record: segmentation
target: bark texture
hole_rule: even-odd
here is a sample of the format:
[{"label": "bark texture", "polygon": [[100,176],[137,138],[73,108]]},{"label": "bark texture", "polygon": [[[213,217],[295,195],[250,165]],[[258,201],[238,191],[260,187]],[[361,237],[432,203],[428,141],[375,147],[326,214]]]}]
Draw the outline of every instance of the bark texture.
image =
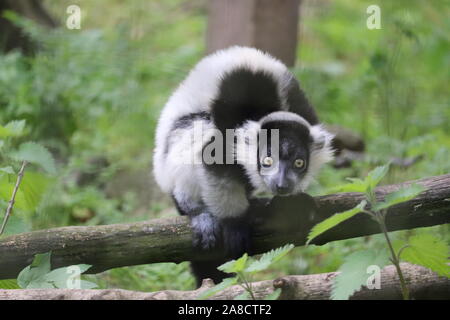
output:
[{"label": "bark texture", "polygon": [[296,55],[300,0],[248,0],[244,1],[238,0],[211,0],[209,3],[209,14],[207,34],[207,54],[233,45],[251,46],[268,52],[282,61],[289,66],[294,66]]},{"label": "bark texture", "polygon": [[[206,279],[200,288],[190,291],[184,291],[168,290],[156,292],[140,292],[117,289],[95,290],[67,289],[34,289],[0,290],[0,300],[194,300],[203,292],[213,286],[212,280]],[[273,292],[275,288],[281,288],[282,292],[279,299],[300,300],[330,300],[333,279],[339,273],[334,272],[314,275],[295,275],[283,277],[273,280],[268,280],[251,283],[257,299],[262,299]],[[450,299],[450,279],[438,276],[424,267],[403,263],[401,266],[410,289],[412,299]],[[394,266],[387,266],[382,270],[380,289],[369,289],[364,286],[350,298],[352,299],[402,299],[398,278]],[[218,300],[229,300],[243,293],[243,287],[236,285],[219,292],[209,299]]]},{"label": "bark texture", "polygon": [[[83,263],[94,265],[88,272],[96,273],[113,268],[127,266],[163,262],[178,262],[192,260],[203,260],[217,257],[217,252],[200,252],[192,247],[191,229],[187,217],[177,217],[127,224],[66,227],[43,230],[0,238],[0,279],[16,278],[19,272],[32,262],[34,254],[52,251],[52,268]],[[383,199],[386,194],[413,182],[423,185],[428,189],[413,200],[395,206],[389,209],[386,222],[389,231],[415,228],[450,223],[450,174],[399,184],[379,187],[376,191],[377,199]],[[269,208],[279,214],[279,219],[283,219],[283,215],[288,216],[294,209],[305,223],[297,230],[285,230],[275,225],[263,226],[255,231],[252,238],[254,247],[250,254],[257,254],[290,243],[300,246],[305,244],[307,235],[313,225],[334,214],[354,207],[363,199],[363,195],[358,193],[338,193],[315,198],[319,211],[311,221],[302,210],[302,202],[297,203],[295,199],[282,198]],[[318,237],[311,243],[320,245],[328,242],[380,233],[379,226],[368,215],[358,214]]]}]

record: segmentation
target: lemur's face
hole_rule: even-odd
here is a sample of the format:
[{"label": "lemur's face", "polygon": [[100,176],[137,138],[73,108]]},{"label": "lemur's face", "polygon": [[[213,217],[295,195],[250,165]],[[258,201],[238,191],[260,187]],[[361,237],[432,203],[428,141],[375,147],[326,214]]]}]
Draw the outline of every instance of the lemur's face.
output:
[{"label": "lemur's face", "polygon": [[[310,147],[312,140],[310,136],[308,128],[296,122],[286,121],[274,121],[264,125],[261,129],[267,129],[267,139],[261,139],[260,133],[260,146],[258,154],[259,166],[259,173],[267,187],[274,195],[286,196],[300,192],[302,180],[306,174],[309,166],[310,154]],[[278,129],[278,134],[272,129]]]}]

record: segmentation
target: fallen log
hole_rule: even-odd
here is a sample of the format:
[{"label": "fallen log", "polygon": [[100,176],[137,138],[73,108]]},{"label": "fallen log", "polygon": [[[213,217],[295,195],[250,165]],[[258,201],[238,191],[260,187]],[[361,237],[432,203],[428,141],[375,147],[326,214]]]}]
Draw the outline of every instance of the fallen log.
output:
[{"label": "fallen log", "polygon": [[[167,290],[156,292],[141,292],[118,289],[93,290],[71,289],[34,289],[0,290],[0,300],[195,300],[201,293],[215,285],[210,279],[206,279],[200,288],[190,291]],[[256,299],[262,299],[272,292],[277,288],[281,288],[281,294],[279,299],[296,300],[330,300],[333,280],[338,272],[310,275],[294,275],[282,277],[274,280],[268,280],[251,283]],[[412,299],[450,299],[450,278],[440,277],[426,268],[402,262],[401,267],[409,288]],[[391,265],[384,268],[381,273],[380,289],[369,289],[365,286],[353,295],[350,299],[403,299],[395,267]],[[237,284],[218,293],[210,298],[216,300],[230,300],[244,292],[243,288]]]},{"label": "fallen log", "polygon": [[[52,251],[52,268],[74,264],[85,263],[93,265],[89,272],[95,273],[117,267],[162,262],[177,262],[213,258],[216,252],[200,252],[192,248],[191,229],[185,216],[126,224],[66,227],[37,231],[0,238],[0,279],[16,278],[19,272],[31,262],[35,254]],[[414,199],[390,208],[386,220],[388,230],[392,231],[450,223],[450,174],[399,184],[379,187],[376,191],[376,195],[380,200],[387,194],[413,182],[421,184],[428,189]],[[304,245],[311,226],[327,217],[355,206],[362,200],[363,195],[358,193],[338,193],[315,198],[319,211],[314,220],[308,222],[305,217],[305,224],[300,230],[290,231],[269,228],[257,230],[253,236],[254,247],[251,254],[261,253],[290,242],[298,246]],[[337,240],[352,238],[379,233],[379,226],[368,215],[359,214],[318,237],[313,243],[318,245]],[[293,210],[293,206],[286,208],[280,208],[279,211]],[[297,210],[301,213],[301,202]]]}]

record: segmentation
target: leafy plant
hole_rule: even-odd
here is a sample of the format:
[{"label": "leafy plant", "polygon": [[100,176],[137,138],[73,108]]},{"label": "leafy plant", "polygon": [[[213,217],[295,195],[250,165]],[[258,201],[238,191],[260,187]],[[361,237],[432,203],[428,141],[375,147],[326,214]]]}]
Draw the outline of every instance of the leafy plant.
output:
[{"label": "leafy plant", "polygon": [[[408,201],[414,198],[425,190],[423,186],[415,184],[408,186],[386,195],[384,201],[378,201],[375,194],[375,188],[389,170],[389,164],[375,168],[370,172],[364,180],[358,179],[349,179],[352,183],[336,188],[335,190],[343,191],[364,192],[365,198],[355,208],[336,214],[313,227],[308,236],[307,244],[319,235],[361,212],[366,213],[378,223],[385,238],[390,256],[390,261],[395,265],[399,278],[404,300],[409,299],[409,291],[400,266],[400,259],[424,266],[442,275],[450,277],[450,268],[447,264],[449,251],[445,242],[430,234],[414,236],[410,238],[408,243],[393,245],[389,236],[385,221],[387,209],[400,203]],[[387,261],[387,255],[382,252],[377,254],[369,250],[362,252],[356,252],[348,257],[340,269],[341,273],[335,279],[332,294],[332,299],[347,299],[364,284],[367,278],[366,271],[367,266],[374,264],[383,267]],[[369,204],[369,208],[365,207]]]},{"label": "leafy plant", "polygon": [[357,251],[349,255],[345,260],[344,264],[338,270],[340,273],[334,278],[332,293],[332,299],[338,300],[347,299],[355,292],[359,290],[367,281],[367,268],[372,265],[376,265],[381,268],[389,263],[388,251],[384,250],[377,252],[374,250],[369,249],[364,251]]},{"label": "leafy plant", "polygon": [[[259,259],[254,259],[250,257],[245,253],[241,258],[227,262],[218,267],[218,269],[226,273],[235,274],[234,277],[227,278],[215,286],[203,292],[197,299],[205,299],[212,296],[221,291],[233,285],[238,284],[244,288],[244,292],[236,297],[234,298],[237,300],[250,299],[256,300],[251,284],[251,277],[256,273],[267,269],[271,265],[285,256],[290,251],[295,247],[292,243],[285,246],[275,249],[263,254]],[[266,299],[275,300],[279,297],[281,290],[276,290],[267,296]]]},{"label": "leafy plant", "polygon": [[20,287],[17,283],[17,280],[15,279],[7,279],[5,280],[0,280],[0,288],[3,289],[20,289]]},{"label": "leafy plant", "polygon": [[400,258],[411,263],[424,266],[432,270],[442,276],[450,277],[450,267],[448,264],[448,257],[449,250],[446,242],[429,233],[422,233],[410,237],[407,242],[399,240],[393,243],[393,245]]},{"label": "leafy plant", "polygon": [[[8,203],[2,223],[0,227],[0,236],[5,231],[6,225],[13,211],[15,204],[20,210],[31,211],[36,209],[51,179],[38,172],[28,172],[25,178],[25,169],[28,164],[34,164],[42,168],[52,175],[56,172],[54,160],[50,152],[44,147],[34,142],[25,142],[20,145],[18,149],[14,149],[13,144],[13,139],[25,135],[25,120],[16,120],[10,122],[4,126],[0,126],[0,157],[0,200],[7,201]],[[15,183],[11,178],[16,176]],[[20,169],[14,169],[20,164]],[[15,226],[21,225],[15,222]]]},{"label": "leafy plant", "polygon": [[88,281],[79,279],[80,275],[91,267],[91,265],[83,264],[74,265],[51,270],[51,264],[50,260],[51,256],[51,252],[41,254],[36,254],[32,263],[21,271],[17,279],[17,283],[20,288],[27,289],[59,288],[91,289],[97,287],[96,284]]}]

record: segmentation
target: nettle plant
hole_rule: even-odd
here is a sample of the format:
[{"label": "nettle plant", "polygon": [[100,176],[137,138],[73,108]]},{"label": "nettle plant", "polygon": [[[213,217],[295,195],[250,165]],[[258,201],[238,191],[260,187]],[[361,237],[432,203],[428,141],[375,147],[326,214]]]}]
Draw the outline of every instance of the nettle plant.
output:
[{"label": "nettle plant", "polygon": [[368,271],[371,266],[383,267],[390,262],[396,267],[404,300],[410,299],[408,285],[401,270],[400,261],[405,261],[426,267],[434,271],[440,275],[450,277],[450,267],[447,263],[449,250],[446,242],[428,233],[419,233],[410,237],[407,241],[399,240],[392,242],[386,225],[387,210],[393,206],[413,199],[425,190],[424,186],[413,184],[386,195],[384,200],[379,201],[375,194],[375,188],[387,173],[389,169],[389,164],[375,168],[370,172],[364,180],[355,178],[348,179],[352,182],[332,190],[336,192],[359,192],[364,193],[365,197],[357,206],[344,212],[338,213],[314,226],[308,236],[307,245],[319,235],[360,213],[368,214],[379,225],[386,242],[386,249],[379,250],[371,249],[352,253],[346,258],[344,263],[339,269],[340,273],[334,279],[332,294],[332,299],[347,299],[355,292],[368,282]]},{"label": "nettle plant", "polygon": [[[200,299],[206,299],[233,285],[239,284],[244,289],[243,293],[233,298],[236,300],[247,300],[249,299],[256,300],[255,294],[252,287],[252,276],[257,273],[267,269],[274,263],[284,257],[288,252],[294,248],[294,244],[288,244],[286,246],[272,250],[262,255],[259,259],[255,259],[245,254],[240,258],[236,260],[232,260],[218,267],[218,269],[226,273],[235,274],[234,277],[227,278],[215,286],[205,291],[197,297]],[[264,300],[276,300],[279,296],[282,290],[277,288],[274,292],[266,296]]]},{"label": "nettle plant", "polygon": [[0,288],[5,289],[51,289],[58,288],[63,289],[67,288],[72,289],[90,289],[98,287],[95,283],[80,279],[80,275],[89,269],[92,265],[84,264],[72,265],[51,270],[51,252],[40,254],[36,254],[32,263],[21,271],[17,279],[0,280]]},{"label": "nettle plant", "polygon": [[[53,177],[56,172],[55,162],[50,152],[40,144],[30,141],[24,141],[27,132],[25,125],[25,120],[19,120],[10,122],[4,126],[0,125],[0,209],[6,213],[0,223],[0,236],[4,234],[13,234],[28,231],[27,218],[31,214],[37,210],[45,192],[54,179]],[[22,143],[18,145],[18,141],[23,141]]]},{"label": "nettle plant", "polygon": [[[56,172],[55,162],[50,152],[43,146],[37,143],[29,141],[23,142],[16,147],[18,140],[22,142],[27,133],[25,120],[12,121],[5,125],[0,127],[0,208],[6,208],[5,213],[0,225],[0,236],[28,231],[27,216],[37,210],[45,192],[51,183]],[[17,279],[0,280],[0,288],[6,289],[29,288],[66,288],[71,281],[75,283],[75,287],[84,288],[94,288],[96,284],[83,280],[79,280],[79,275],[92,266],[83,264],[70,266],[51,270],[50,262],[51,252],[35,255],[32,264],[23,269]],[[38,171],[42,168],[44,172]]]}]

